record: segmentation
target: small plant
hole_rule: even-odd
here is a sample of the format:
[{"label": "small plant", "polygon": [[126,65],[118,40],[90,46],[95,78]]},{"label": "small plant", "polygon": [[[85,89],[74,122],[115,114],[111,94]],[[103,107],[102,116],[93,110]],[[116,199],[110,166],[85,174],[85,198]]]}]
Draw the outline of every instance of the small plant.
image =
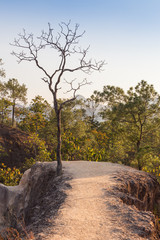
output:
[{"label": "small plant", "polygon": [[22,234],[18,232],[18,230],[14,228],[8,228],[4,230],[2,230],[4,231],[0,233],[0,240],[33,240],[35,239],[33,234],[32,232],[28,233],[27,234],[26,229]]},{"label": "small plant", "polygon": [[22,174],[19,169],[15,168],[15,167],[12,169],[8,167],[3,163],[1,163],[0,172],[0,182],[6,185],[11,186],[18,185],[19,182],[22,176]]},{"label": "small plant", "polygon": [[[0,240],[34,240],[35,238],[33,232],[28,232],[28,230],[26,228],[25,221],[24,223],[24,218],[20,218],[18,219],[11,209],[9,209],[9,213],[10,213],[12,217],[12,221],[10,223],[10,227],[4,228],[0,233]],[[12,225],[13,221],[15,221],[15,226]]]},{"label": "small plant", "polygon": [[14,239],[15,240],[22,240],[22,238],[21,238],[19,233],[16,229],[10,228],[8,228],[4,230],[0,235],[0,240],[4,240],[5,239],[10,240]]}]

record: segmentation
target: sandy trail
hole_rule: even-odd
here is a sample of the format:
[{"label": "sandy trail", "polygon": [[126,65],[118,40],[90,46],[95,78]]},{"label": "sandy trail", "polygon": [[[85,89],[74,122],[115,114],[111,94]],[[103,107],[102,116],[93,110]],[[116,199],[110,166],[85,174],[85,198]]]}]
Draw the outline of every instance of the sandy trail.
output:
[{"label": "sandy trail", "polygon": [[[67,181],[70,184],[71,188],[66,189],[67,198],[60,208],[58,212],[58,216],[53,220],[54,224],[52,228],[47,231],[49,232],[44,232],[39,235],[46,240],[104,240],[106,239],[111,240],[124,239],[122,240],[136,239],[136,240],[145,238],[138,237],[133,234],[126,229],[125,224],[121,222],[121,208],[114,208],[114,201],[117,206],[117,200],[111,195],[107,194],[114,184],[115,184],[113,176],[116,172],[121,170],[121,166],[117,164],[114,165],[109,163],[84,162],[80,161],[81,162],[63,162],[63,168],[65,176],[71,176],[71,179]],[[118,204],[122,204],[123,207],[123,204],[121,200]]]},{"label": "sandy trail", "polygon": [[[106,212],[106,206],[104,198],[104,190],[107,186],[106,182],[110,185],[109,181],[109,177],[106,173],[104,166],[97,167],[96,163],[92,168],[90,162],[88,162],[88,166],[80,167],[84,163],[76,164],[72,164],[69,169],[66,163],[64,169],[69,171],[73,178],[71,182],[70,182],[72,189],[68,191],[68,197],[64,207],[63,205],[59,213],[59,217],[56,222],[56,232],[53,239],[57,240],[62,239],[68,240],[75,239],[103,239],[104,235],[108,235],[109,229],[109,225],[104,227],[106,220],[107,213]],[[80,169],[85,169],[85,171],[80,171]],[[108,175],[110,173],[108,169],[107,171]],[[64,229],[61,231],[61,227]]]}]

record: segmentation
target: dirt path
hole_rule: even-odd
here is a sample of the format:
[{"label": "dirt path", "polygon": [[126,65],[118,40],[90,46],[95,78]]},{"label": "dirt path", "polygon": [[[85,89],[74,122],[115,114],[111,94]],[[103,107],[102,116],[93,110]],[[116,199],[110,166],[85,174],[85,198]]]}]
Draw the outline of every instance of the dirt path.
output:
[{"label": "dirt path", "polygon": [[[115,183],[113,175],[118,171],[121,171],[124,167],[116,164],[114,165],[110,163],[83,162],[64,162],[63,165],[64,174],[72,177],[67,183],[72,187],[65,190],[67,197],[65,201],[60,208],[56,219],[52,219],[49,221],[53,222],[53,227],[46,231],[40,234],[41,238],[47,240],[106,240],[104,239],[113,240],[121,239],[125,240],[136,239],[134,240],[147,239],[142,237],[137,236],[135,232],[126,228],[128,220],[130,221],[129,217],[122,221],[121,214],[125,214],[124,205],[122,201],[119,201],[109,194],[110,190]],[[128,206],[127,208],[127,212],[133,213],[133,209]]]}]

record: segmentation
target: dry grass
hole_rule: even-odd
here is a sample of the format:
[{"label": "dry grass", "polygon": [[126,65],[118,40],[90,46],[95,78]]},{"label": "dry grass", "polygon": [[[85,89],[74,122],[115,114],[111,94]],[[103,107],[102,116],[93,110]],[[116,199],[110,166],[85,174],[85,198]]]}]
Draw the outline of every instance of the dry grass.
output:
[{"label": "dry grass", "polygon": [[24,224],[21,224],[22,230],[20,233],[17,229],[13,228],[7,228],[2,231],[1,230],[0,236],[0,240],[34,240],[35,238],[33,233],[31,232],[28,233]]}]

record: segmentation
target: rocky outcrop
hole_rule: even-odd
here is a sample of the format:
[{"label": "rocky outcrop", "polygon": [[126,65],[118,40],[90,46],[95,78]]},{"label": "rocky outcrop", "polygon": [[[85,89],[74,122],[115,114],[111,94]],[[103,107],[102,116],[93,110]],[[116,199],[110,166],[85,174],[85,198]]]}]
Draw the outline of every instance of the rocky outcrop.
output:
[{"label": "rocky outcrop", "polygon": [[[132,171],[125,171],[125,170],[120,172],[113,177],[116,181],[117,183],[115,187],[113,192],[116,192],[116,196],[120,198],[123,202],[129,205],[135,205],[137,209],[145,211],[153,211],[156,203],[158,203],[159,198],[160,188],[159,184],[154,176],[151,175],[146,173],[146,172],[134,170],[134,172],[132,168]],[[129,167],[128,170],[130,169]]]},{"label": "rocky outcrop", "polygon": [[1,229],[8,226],[17,227],[17,222],[18,224],[19,219],[23,219],[27,221],[30,217],[31,213],[29,209],[34,208],[32,207],[36,205],[37,200],[42,193],[43,189],[47,187],[47,184],[51,178],[53,182],[56,175],[56,166],[54,162],[52,163],[37,163],[30,169],[25,172],[18,186],[6,186],[2,184],[0,184],[0,229]]}]

